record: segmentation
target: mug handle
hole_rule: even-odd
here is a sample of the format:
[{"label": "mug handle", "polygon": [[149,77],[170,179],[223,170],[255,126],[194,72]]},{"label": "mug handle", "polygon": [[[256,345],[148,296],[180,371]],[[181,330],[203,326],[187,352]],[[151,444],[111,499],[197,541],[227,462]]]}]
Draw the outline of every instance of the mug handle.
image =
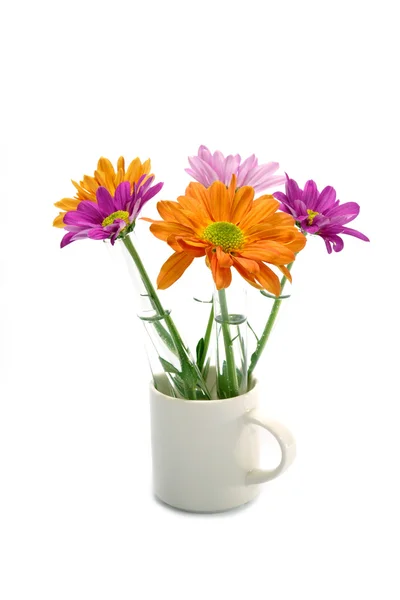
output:
[{"label": "mug handle", "polygon": [[283,473],[292,463],[296,456],[296,445],[294,437],[288,429],[278,422],[265,417],[259,409],[252,409],[246,415],[246,419],[247,423],[258,425],[269,431],[275,438],[279,444],[282,455],[279,465],[275,469],[269,470],[256,468],[248,472],[246,479],[247,485],[264,483],[277,477]]}]

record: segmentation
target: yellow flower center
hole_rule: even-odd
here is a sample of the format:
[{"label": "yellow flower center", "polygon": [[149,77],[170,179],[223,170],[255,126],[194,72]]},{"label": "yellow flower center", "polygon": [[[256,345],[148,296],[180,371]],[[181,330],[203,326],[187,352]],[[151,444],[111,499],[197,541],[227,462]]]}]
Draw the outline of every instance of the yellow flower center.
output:
[{"label": "yellow flower center", "polygon": [[127,225],[129,225],[129,212],[120,210],[113,213],[107,217],[103,220],[102,225],[104,227],[113,224],[116,219],[119,219],[124,220]]},{"label": "yellow flower center", "polygon": [[312,225],[314,219],[319,213],[314,211],[310,209],[307,209],[307,212],[309,216],[308,221],[308,225]]},{"label": "yellow flower center", "polygon": [[233,223],[221,221],[223,222],[215,222],[209,225],[204,231],[202,237],[204,240],[209,242],[215,246],[220,246],[224,252],[228,253],[241,248],[244,243],[244,235],[241,229]]}]

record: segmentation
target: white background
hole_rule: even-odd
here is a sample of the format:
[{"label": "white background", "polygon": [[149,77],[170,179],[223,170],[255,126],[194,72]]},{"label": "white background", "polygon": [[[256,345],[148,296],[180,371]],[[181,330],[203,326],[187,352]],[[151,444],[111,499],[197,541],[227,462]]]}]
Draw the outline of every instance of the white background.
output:
[{"label": "white background", "polygon": [[[398,29],[394,2],[186,1],[42,2],[12,2],[2,8],[1,215],[0,593],[1,600],[79,600],[268,598],[272,600],[307,599],[399,598],[398,566],[399,496],[396,487],[399,475],[398,297],[397,288],[399,158]],[[372,238],[370,245],[346,236],[343,253],[328,256],[321,239],[312,239],[293,270],[295,284],[258,371],[264,388],[263,409],[292,428],[298,442],[298,461],[282,478],[266,486],[258,501],[243,510],[217,516],[193,516],[166,509],[152,497],[147,385],[149,380],[141,327],[135,312],[136,296],[125,271],[100,242],[78,242],[60,251],[61,230],[51,229],[57,199],[73,194],[71,180],[93,172],[99,155],[151,158],[155,175],[166,184],[160,197],[175,199],[190,180],[183,170],[201,142],[226,153],[256,154],[262,162],[274,160],[302,185],[308,177],[337,189],[340,200],[359,202],[362,214],[352,225]],[[141,249],[154,276],[169,253],[167,246],[147,235],[147,224],[138,225]],[[178,283],[169,299],[184,298],[187,312],[194,310],[190,287],[195,279],[194,270]]]}]

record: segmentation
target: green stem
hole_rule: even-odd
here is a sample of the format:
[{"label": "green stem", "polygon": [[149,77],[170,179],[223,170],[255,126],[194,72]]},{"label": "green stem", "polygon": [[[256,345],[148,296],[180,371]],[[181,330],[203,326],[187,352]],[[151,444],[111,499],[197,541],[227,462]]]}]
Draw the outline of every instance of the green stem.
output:
[{"label": "green stem", "polygon": [[[248,381],[250,385],[250,383],[253,371],[259,360],[268,340],[274,324],[276,320],[283,299],[276,299],[273,304],[271,312],[265,327],[261,336],[257,344],[256,349],[252,355],[250,364],[248,372]],[[287,280],[287,276],[283,276],[281,280],[281,294]],[[290,271],[294,263],[292,262],[287,267],[289,271]]]},{"label": "green stem", "polygon": [[224,387],[229,395],[226,397],[234,397],[239,395],[239,391],[236,368],[235,361],[230,332],[229,316],[225,289],[223,289],[218,291],[219,302],[221,314],[221,326],[224,342],[227,378],[227,384],[226,388]]},{"label": "green stem", "polygon": [[210,313],[204,338],[204,343],[203,352],[200,360],[198,366],[201,372],[202,372],[207,355],[211,337],[214,320],[214,306],[212,302]]},{"label": "green stem", "polygon": [[169,313],[165,311],[161,303],[139,255],[136,250],[129,236],[122,239],[134,262],[154,308],[157,312],[159,316],[163,318],[176,348],[181,365],[183,382],[185,387],[185,399],[197,399],[196,386],[199,385],[206,399],[210,399],[210,395],[204,382],[200,372],[196,365],[189,359],[187,350],[179,333]]},{"label": "green stem", "polygon": [[[174,343],[170,335],[160,321],[156,320],[152,322],[157,333],[163,342],[169,350],[171,352],[176,356],[179,356]],[[156,309],[151,297],[147,294],[140,294],[148,298],[153,308]],[[144,321],[143,317],[141,317]]]}]

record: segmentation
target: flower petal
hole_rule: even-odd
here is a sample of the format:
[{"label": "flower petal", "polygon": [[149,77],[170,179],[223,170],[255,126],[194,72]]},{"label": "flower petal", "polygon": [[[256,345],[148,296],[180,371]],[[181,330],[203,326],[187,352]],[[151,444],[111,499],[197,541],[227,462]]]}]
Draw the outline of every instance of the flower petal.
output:
[{"label": "flower petal", "polygon": [[158,221],[153,223],[150,227],[150,231],[160,240],[167,241],[167,238],[171,235],[186,237],[192,237],[194,234],[193,230],[187,227],[175,222],[172,223],[168,222],[162,222]]},{"label": "flower petal", "polygon": [[71,180],[73,185],[77,190],[78,192],[78,196],[79,200],[84,200],[82,199],[89,200],[93,200],[93,193],[86,190],[83,187],[73,180]]},{"label": "flower petal", "polygon": [[209,193],[210,201],[209,201],[211,213],[212,218],[216,221],[229,221],[231,205],[229,196],[228,191],[226,187],[223,183],[219,181],[215,181],[209,188]]},{"label": "flower petal", "polygon": [[326,186],[319,195],[317,203],[316,202],[315,210],[320,213],[325,213],[331,207],[335,204],[336,198],[336,193],[335,189],[331,186]]},{"label": "flower petal", "polygon": [[308,219],[309,217],[306,204],[301,200],[294,200],[291,204],[290,208],[292,216],[298,220],[299,219],[303,218]]},{"label": "flower petal", "polygon": [[148,169],[144,170],[145,162],[143,165],[138,157],[134,158],[129,165],[125,175],[125,180],[130,182],[130,184],[136,183],[143,173],[148,173],[150,170],[150,161],[148,161]]},{"label": "flower petal", "polygon": [[226,268],[221,266],[218,260],[217,253],[212,253],[211,264],[211,268],[214,281],[218,290],[224,289],[230,286],[232,277],[230,267]]},{"label": "flower petal", "polygon": [[332,246],[329,240],[330,239],[324,238],[323,238],[329,255],[330,254],[332,253]]},{"label": "flower petal", "polygon": [[302,196],[302,200],[308,210],[309,209],[314,210],[316,206],[318,198],[318,190],[316,184],[313,180],[308,180],[305,185]]},{"label": "flower petal", "polygon": [[254,195],[254,189],[249,186],[245,186],[239,188],[236,192],[233,199],[231,209],[229,221],[235,224],[239,223],[249,212],[252,207],[253,203]]},{"label": "flower petal", "polygon": [[118,185],[115,192],[115,196],[113,204],[114,204],[114,211],[125,210],[127,206],[131,199],[131,187],[129,181],[124,181]]},{"label": "flower petal", "polygon": [[302,198],[302,192],[299,187],[296,181],[287,177],[286,186],[286,195],[291,205],[295,200],[301,200]]},{"label": "flower petal", "polygon": [[113,166],[110,160],[106,158],[102,157],[98,160],[97,169],[97,170],[105,172],[110,179],[112,179],[115,175],[115,171]]},{"label": "flower petal", "polygon": [[196,229],[196,216],[192,214],[188,211],[182,208],[182,207],[178,202],[168,201],[161,201],[157,203],[157,209],[162,218],[167,221],[172,222],[178,223],[191,229]]},{"label": "flower petal", "polygon": [[[163,220],[172,222],[176,219],[174,219],[174,214],[172,208],[170,207],[176,203],[172,201],[166,201],[162,200],[164,201],[159,201],[157,204],[157,210]],[[148,218],[142,217],[142,220],[149,220]],[[152,222],[154,221],[153,219]]]},{"label": "flower petal", "polygon": [[166,240],[169,246],[176,252],[180,252],[182,251],[182,247],[179,244],[176,237],[174,235],[170,235]]},{"label": "flower petal", "polygon": [[279,202],[269,195],[264,195],[253,202],[251,209],[244,218],[237,224],[245,233],[247,229],[268,219],[273,214],[276,212],[279,206]]},{"label": "flower petal", "polygon": [[61,241],[60,247],[62,248],[74,241],[76,241],[80,239],[84,239],[88,237],[87,234],[88,230],[80,230],[82,231],[74,232],[69,232],[65,234]]},{"label": "flower petal", "polygon": [[[224,179],[225,177],[224,167],[225,165],[225,158],[221,151],[216,151],[213,156],[212,163],[212,167],[216,173],[218,177],[218,179],[226,185],[230,184],[229,183],[229,182],[226,183]],[[230,182],[230,177],[229,180]]]},{"label": "flower petal", "polygon": [[67,232],[63,237],[61,241],[60,246],[62,248],[74,241],[73,238],[75,234],[75,232]]},{"label": "flower petal", "polygon": [[176,237],[175,239],[180,251],[183,250],[194,257],[201,257],[205,255],[205,249],[207,245],[206,243],[198,242],[194,240],[186,240],[180,237]]},{"label": "flower petal", "polygon": [[360,206],[354,202],[350,202],[328,209],[324,214],[325,217],[329,218],[330,223],[335,224],[335,223],[340,224],[338,223],[344,224],[353,220],[358,216],[360,210]]},{"label": "flower petal", "polygon": [[326,234],[320,233],[319,235],[324,239],[329,255],[332,251],[332,247],[335,252],[338,252],[342,250],[344,246],[344,243],[342,239],[336,234],[332,233]]},{"label": "flower petal", "polygon": [[[196,203],[200,205],[205,214],[212,220],[212,215],[209,191],[203,185],[199,183],[191,182],[186,189],[185,194],[186,199],[186,203],[189,202],[192,204],[193,208],[196,209]],[[182,203],[183,201],[181,197],[178,198],[179,203],[183,205]],[[193,199],[195,204],[193,205]]]},{"label": "flower petal", "polygon": [[307,242],[307,239],[304,234],[299,231],[296,231],[295,237],[293,241],[289,242],[286,246],[296,254],[302,250],[305,246]]},{"label": "flower petal", "polygon": [[117,210],[116,209],[113,199],[109,191],[104,187],[101,186],[97,189],[96,194],[97,202],[98,206],[102,213],[106,216],[110,215]]},{"label": "flower petal", "polygon": [[[250,185],[255,188],[259,189],[262,183],[269,182],[272,178],[273,173],[279,168],[279,163],[275,162],[270,162],[259,166],[255,165],[247,174],[243,181],[242,185]],[[282,182],[285,181],[285,177],[282,175]]]},{"label": "flower petal", "polygon": [[222,181],[228,186],[231,181],[232,175],[237,174],[238,169],[240,162],[240,156],[238,155],[232,156],[234,155],[229,155],[225,160],[225,162]]},{"label": "flower petal", "polygon": [[262,285],[264,289],[276,296],[279,296],[281,291],[281,287],[279,279],[277,275],[268,267],[262,263],[260,263],[260,271],[257,275],[258,282]]},{"label": "flower petal", "polygon": [[249,174],[252,170],[258,166],[258,161],[254,154],[244,160],[242,164],[238,168],[238,177],[237,184],[239,188],[245,185],[252,185],[248,181]]},{"label": "flower petal", "polygon": [[295,224],[295,220],[294,220],[293,216],[289,215],[290,214],[280,212],[276,212],[267,219],[264,223],[260,224],[262,226],[268,226],[279,227],[283,226],[292,228]]},{"label": "flower petal", "polygon": [[370,242],[369,238],[360,232],[351,228],[345,227],[343,227],[341,231],[341,233],[347,234],[355,237],[364,241]]},{"label": "flower petal", "polygon": [[291,226],[273,226],[268,223],[254,226],[247,230],[246,235],[246,244],[250,244],[262,240],[274,240],[283,243],[287,243],[294,240],[296,236],[296,231],[292,217],[289,218],[292,220]]},{"label": "flower petal", "polygon": [[262,289],[262,286],[259,284],[257,282],[254,275],[249,272],[242,264],[245,259],[240,259],[237,257],[233,257],[234,265],[233,264],[234,267],[237,271],[249,284],[258,289]]},{"label": "flower petal", "polygon": [[129,209],[136,218],[142,209],[144,205],[156,195],[162,188],[164,184],[160,182],[155,185],[148,188],[148,183],[154,179],[153,177],[148,179],[144,185],[137,191],[135,187],[135,194],[137,194],[137,201],[133,200],[132,199],[133,205],[129,205]]},{"label": "flower petal", "polygon": [[204,145],[200,145],[198,151],[198,156],[205,161],[211,163],[212,161],[213,156],[209,149]]},{"label": "flower petal", "polygon": [[76,198],[63,198],[63,199],[55,203],[54,206],[55,206],[66,211],[76,210],[76,209],[78,205],[81,200]]},{"label": "flower petal", "polygon": [[106,239],[110,237],[110,231],[106,231],[104,228],[100,227],[95,227],[97,228],[93,228],[88,231],[88,237],[92,239],[97,240]]},{"label": "flower petal", "polygon": [[53,222],[53,226],[56,227],[60,228],[64,228],[64,221],[63,219],[65,214],[66,214],[65,212],[61,212],[54,220]]},{"label": "flower petal", "polygon": [[292,282],[292,277],[290,271],[285,266],[281,265],[277,267],[289,281],[291,284]]},{"label": "flower petal", "polygon": [[206,187],[210,186],[214,181],[218,180],[218,176],[214,169],[202,159],[198,157],[190,157],[188,160],[194,174],[194,178]]},{"label": "flower petal", "polygon": [[221,247],[217,247],[216,250],[216,256],[220,267],[224,268],[228,268],[232,266],[233,262],[232,258],[229,253],[225,253],[222,249]]},{"label": "flower petal", "polygon": [[101,224],[102,220],[94,217],[93,216],[82,211],[70,211],[64,214],[64,224],[68,225],[92,227],[92,226]]},{"label": "flower petal", "polygon": [[279,163],[275,162],[271,162],[261,165],[251,170],[245,180],[245,184],[253,186],[256,191],[260,191],[276,185],[280,185],[286,181],[286,177],[283,175],[273,175],[279,168]]},{"label": "flower petal", "polygon": [[115,193],[115,171],[113,166],[111,162],[107,159],[103,157],[99,159],[97,169],[95,172],[95,177],[100,186],[103,186],[110,191],[111,195]]},{"label": "flower petal", "polygon": [[337,235],[331,235],[330,234],[329,239],[333,245],[333,250],[336,252],[338,252],[342,250],[344,246],[344,241]]},{"label": "flower petal", "polygon": [[83,181],[81,181],[81,186],[85,188],[87,190],[92,193],[93,197],[93,201],[96,201],[96,191],[99,186],[99,185],[95,178],[85,175],[83,177]]},{"label": "flower petal", "polygon": [[252,275],[256,275],[259,273],[260,269],[259,262],[240,256],[234,256],[233,259],[234,263],[239,265],[245,269],[248,273]]},{"label": "flower petal", "polygon": [[262,241],[247,245],[238,253],[238,255],[252,260],[268,262],[275,265],[284,265],[294,261],[295,257],[294,252],[285,245],[278,242],[267,240],[269,241]]},{"label": "flower petal", "polygon": [[163,265],[157,279],[157,285],[159,289],[165,289],[169,287],[178,280],[190,265],[194,259],[194,257],[183,251],[181,252],[175,252]]},{"label": "flower petal", "polygon": [[281,192],[278,191],[273,193],[274,198],[285,204],[289,203],[288,197],[282,192]]}]

